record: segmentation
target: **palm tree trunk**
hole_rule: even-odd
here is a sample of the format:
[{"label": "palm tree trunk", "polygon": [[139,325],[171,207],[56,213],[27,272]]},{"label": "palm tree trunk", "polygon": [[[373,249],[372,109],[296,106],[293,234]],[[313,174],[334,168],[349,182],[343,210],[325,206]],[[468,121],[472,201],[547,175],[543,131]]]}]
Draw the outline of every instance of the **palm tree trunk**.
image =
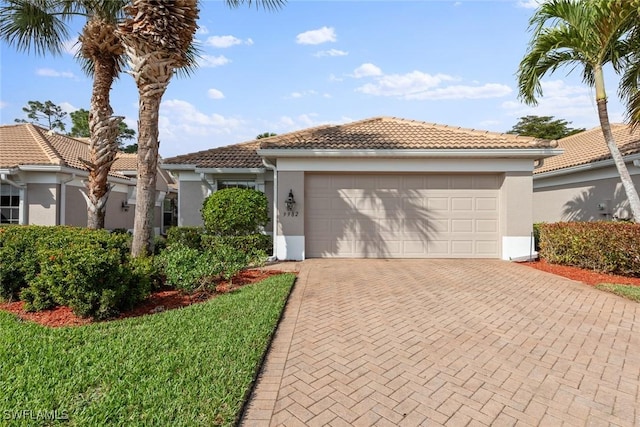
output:
[{"label": "palm tree trunk", "polygon": [[615,141],[612,133],[608,115],[607,102],[602,68],[599,67],[594,70],[596,97],[599,118],[604,137],[619,174],[624,189],[626,193],[630,208],[635,222],[640,222],[640,198],[629,173],[622,155]]},{"label": "palm tree trunk", "polygon": [[85,26],[81,37],[82,43],[81,53],[93,63],[93,83],[89,117],[90,141],[90,161],[84,161],[89,170],[89,178],[86,184],[87,192],[86,198],[87,204],[87,227],[91,229],[104,228],[106,206],[111,187],[108,182],[108,175],[116,156],[118,145],[116,140],[119,130],[119,125],[121,118],[113,117],[113,111],[110,105],[110,92],[115,76],[119,74],[118,56],[121,49],[115,35],[115,27],[111,24],[98,17],[92,17]]}]

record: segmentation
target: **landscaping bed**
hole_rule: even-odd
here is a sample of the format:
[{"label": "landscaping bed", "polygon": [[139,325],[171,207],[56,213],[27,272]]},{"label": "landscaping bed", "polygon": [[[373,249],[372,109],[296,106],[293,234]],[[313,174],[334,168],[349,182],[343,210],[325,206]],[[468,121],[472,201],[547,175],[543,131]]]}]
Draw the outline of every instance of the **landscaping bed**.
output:
[{"label": "landscaping bed", "polygon": [[561,276],[574,280],[579,281],[592,286],[604,283],[612,283],[629,285],[640,286],[640,278],[600,273],[596,271],[584,269],[579,267],[561,265],[557,264],[551,264],[544,260],[521,263],[524,265]]}]

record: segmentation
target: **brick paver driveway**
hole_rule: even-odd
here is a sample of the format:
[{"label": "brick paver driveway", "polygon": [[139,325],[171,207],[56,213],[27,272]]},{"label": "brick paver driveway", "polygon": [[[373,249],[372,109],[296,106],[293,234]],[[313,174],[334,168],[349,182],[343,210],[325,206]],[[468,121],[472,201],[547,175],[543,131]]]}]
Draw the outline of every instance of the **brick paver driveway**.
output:
[{"label": "brick paver driveway", "polygon": [[494,260],[309,260],[302,263],[299,278],[241,424],[246,425],[411,425],[474,425],[627,426],[640,425],[640,305],[569,280],[520,265]]}]

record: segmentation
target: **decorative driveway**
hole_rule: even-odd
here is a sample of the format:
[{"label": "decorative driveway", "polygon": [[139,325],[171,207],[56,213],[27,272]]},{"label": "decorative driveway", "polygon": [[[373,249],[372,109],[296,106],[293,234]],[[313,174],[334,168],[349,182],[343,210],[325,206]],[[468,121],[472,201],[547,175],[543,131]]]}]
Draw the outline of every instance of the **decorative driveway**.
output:
[{"label": "decorative driveway", "polygon": [[250,426],[398,426],[497,426],[508,425],[539,426],[640,426],[640,305],[570,280],[521,265],[495,260],[313,260],[302,262],[296,285],[240,425]]}]

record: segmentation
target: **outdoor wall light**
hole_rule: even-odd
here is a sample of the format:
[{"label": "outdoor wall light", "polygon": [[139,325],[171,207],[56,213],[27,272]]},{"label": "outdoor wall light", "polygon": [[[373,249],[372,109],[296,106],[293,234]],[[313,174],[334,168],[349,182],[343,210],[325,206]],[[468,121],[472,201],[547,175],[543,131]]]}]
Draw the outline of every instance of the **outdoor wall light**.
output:
[{"label": "outdoor wall light", "polygon": [[290,189],[287,199],[285,201],[286,209],[288,212],[292,212],[294,210],[296,203],[292,190]]},{"label": "outdoor wall light", "polygon": [[130,206],[126,201],[122,201],[121,207],[124,212],[128,212],[130,207]]}]

